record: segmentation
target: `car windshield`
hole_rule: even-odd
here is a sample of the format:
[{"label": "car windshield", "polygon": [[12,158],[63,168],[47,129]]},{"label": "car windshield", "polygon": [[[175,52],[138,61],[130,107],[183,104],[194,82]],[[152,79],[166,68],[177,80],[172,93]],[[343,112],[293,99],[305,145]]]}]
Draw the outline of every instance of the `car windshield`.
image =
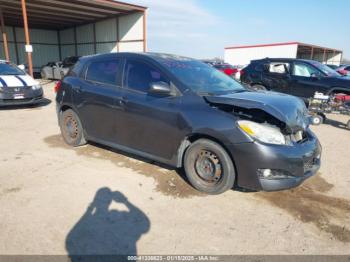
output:
[{"label": "car windshield", "polygon": [[166,66],[178,79],[189,87],[193,91],[200,95],[215,95],[240,92],[247,90],[243,86],[230,77],[214,68],[202,62],[195,60],[189,59],[185,59],[179,60],[161,60],[162,64]]},{"label": "car windshield", "polygon": [[335,77],[341,76],[340,74],[328,66],[316,61],[312,61],[311,64],[316,67],[321,71],[328,76]]},{"label": "car windshield", "polygon": [[0,75],[25,75],[25,72],[20,69],[15,65],[8,63],[0,63]]}]

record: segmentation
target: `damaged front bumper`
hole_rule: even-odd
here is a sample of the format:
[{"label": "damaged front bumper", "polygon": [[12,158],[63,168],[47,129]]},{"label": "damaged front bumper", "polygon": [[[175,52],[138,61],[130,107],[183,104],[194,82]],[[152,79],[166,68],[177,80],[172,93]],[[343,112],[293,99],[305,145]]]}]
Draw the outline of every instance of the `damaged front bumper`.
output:
[{"label": "damaged front bumper", "polygon": [[[300,143],[296,143],[292,146],[273,145],[265,144],[256,141],[254,142],[227,145],[234,159],[236,165],[237,175],[237,185],[243,188],[262,191],[275,191],[293,188],[299,185],[308,178],[316,174],[320,167],[321,159],[321,146],[315,135],[309,130],[307,131],[308,139]],[[278,174],[275,176],[263,177],[262,170]]]}]

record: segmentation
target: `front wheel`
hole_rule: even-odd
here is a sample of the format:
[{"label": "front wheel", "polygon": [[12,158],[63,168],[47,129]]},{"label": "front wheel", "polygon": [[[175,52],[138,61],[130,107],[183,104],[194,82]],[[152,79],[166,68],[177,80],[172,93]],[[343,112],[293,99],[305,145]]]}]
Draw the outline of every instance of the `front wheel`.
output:
[{"label": "front wheel", "polygon": [[233,163],[230,157],[224,148],[223,148],[217,143],[207,139],[199,139],[191,145],[186,151],[184,159],[184,167],[187,178],[194,188],[208,194],[219,194],[233,188],[235,180],[235,171]]},{"label": "front wheel", "polygon": [[86,144],[86,140],[85,140],[83,128],[80,120],[78,116],[73,110],[69,109],[60,114],[60,116],[59,123],[62,135],[65,141],[68,145],[75,146],[73,147],[80,146]]}]

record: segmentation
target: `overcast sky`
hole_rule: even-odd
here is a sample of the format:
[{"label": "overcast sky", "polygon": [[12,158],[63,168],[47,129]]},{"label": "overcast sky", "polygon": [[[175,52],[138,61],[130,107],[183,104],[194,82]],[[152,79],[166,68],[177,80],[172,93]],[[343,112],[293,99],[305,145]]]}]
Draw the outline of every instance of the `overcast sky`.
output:
[{"label": "overcast sky", "polygon": [[228,46],[297,41],[344,50],[345,58],[350,58],[350,28],[349,24],[350,6],[350,0],[238,0],[126,0],[126,2],[143,5],[149,7],[148,14],[148,43],[149,51],[171,53],[199,58],[223,57],[224,47]]}]

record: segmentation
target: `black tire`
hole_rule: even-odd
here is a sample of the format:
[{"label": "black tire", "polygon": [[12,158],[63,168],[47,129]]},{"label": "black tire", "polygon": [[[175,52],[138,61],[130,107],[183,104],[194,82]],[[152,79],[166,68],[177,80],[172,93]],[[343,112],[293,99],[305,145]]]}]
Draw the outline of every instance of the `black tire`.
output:
[{"label": "black tire", "polygon": [[78,116],[73,110],[69,109],[60,114],[59,125],[60,125],[61,133],[63,138],[67,144],[75,147],[80,146],[81,146],[87,143],[85,139],[84,134],[83,128],[80,120]]},{"label": "black tire", "polygon": [[209,194],[219,194],[233,188],[235,180],[235,171],[233,163],[227,152],[217,143],[207,139],[199,139],[189,146],[185,153],[184,160],[184,168],[187,178],[194,188],[202,192]]},{"label": "black tire", "polygon": [[257,84],[255,84],[251,86],[252,89],[258,91],[266,91],[267,89],[265,86]]},{"label": "black tire", "polygon": [[322,115],[313,115],[311,119],[311,121],[312,125],[313,125],[317,126],[322,124],[324,121],[324,119]]}]

